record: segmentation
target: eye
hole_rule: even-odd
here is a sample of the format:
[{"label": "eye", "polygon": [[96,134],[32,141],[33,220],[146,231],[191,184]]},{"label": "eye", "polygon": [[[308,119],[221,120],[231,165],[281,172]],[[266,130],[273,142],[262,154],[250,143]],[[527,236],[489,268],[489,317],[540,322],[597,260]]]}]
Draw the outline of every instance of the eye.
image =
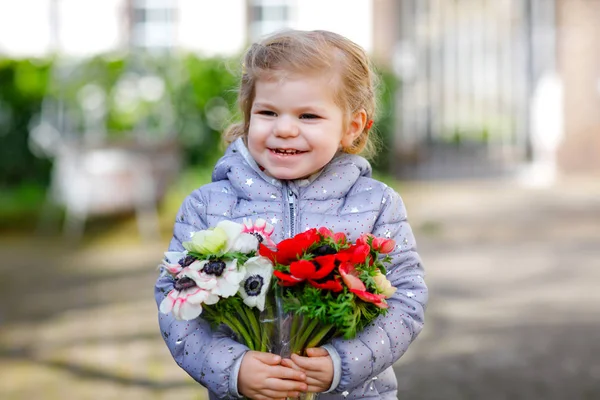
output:
[{"label": "eye", "polygon": [[266,116],[270,116],[273,117],[277,115],[275,112],[267,110],[260,110],[255,113],[257,114]]},{"label": "eye", "polygon": [[300,119],[318,119],[321,117],[315,114],[305,113],[300,115]]}]

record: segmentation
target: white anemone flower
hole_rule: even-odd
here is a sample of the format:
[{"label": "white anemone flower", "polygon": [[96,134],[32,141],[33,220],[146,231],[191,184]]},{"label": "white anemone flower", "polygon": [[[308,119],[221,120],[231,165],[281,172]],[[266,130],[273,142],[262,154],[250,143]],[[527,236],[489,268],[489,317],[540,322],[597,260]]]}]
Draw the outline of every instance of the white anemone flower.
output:
[{"label": "white anemone flower", "polygon": [[167,314],[172,312],[175,318],[181,320],[192,320],[199,316],[202,312],[202,305],[205,304],[207,305],[214,304],[219,300],[219,296],[199,287],[194,279],[194,271],[189,268],[186,268],[177,276],[174,287],[162,301],[159,308],[162,313]]},{"label": "white anemone flower", "polygon": [[214,294],[224,298],[232,296],[238,292],[241,282],[245,275],[245,268],[238,268],[236,259],[230,261],[212,260],[213,261],[205,260],[196,262],[190,265],[190,276],[196,283],[199,287],[210,291]]},{"label": "white anemone flower", "polygon": [[197,318],[202,312],[202,304],[210,305],[211,304],[215,304],[219,299],[219,297],[206,290],[196,287],[180,290],[172,289],[160,304],[160,311],[165,314],[172,312],[175,318],[181,320],[191,320]]},{"label": "white anemone flower", "polygon": [[187,250],[204,255],[221,255],[228,252],[236,252],[247,253],[258,250],[258,239],[252,235],[247,233],[243,233],[243,225],[227,220],[223,220],[213,228],[196,232],[194,232],[190,241],[182,243]]},{"label": "white anemone flower", "polygon": [[237,223],[227,220],[223,220],[217,224],[216,228],[222,229],[227,234],[227,245],[225,251],[228,252],[235,252],[248,253],[252,251],[257,251],[259,243],[257,238],[253,234],[243,232],[244,228],[242,224]]},{"label": "white anemone flower", "polygon": [[246,305],[250,307],[257,307],[260,311],[264,310],[266,296],[269,286],[273,271],[273,266],[270,260],[265,257],[259,256],[250,258],[244,265],[246,272],[245,276],[240,286],[239,293]]},{"label": "white anemone flower", "polygon": [[187,251],[181,252],[164,252],[164,258],[159,266],[160,267],[164,268],[165,271],[172,275],[176,275],[182,271],[186,265],[183,265],[186,263]]},{"label": "white anemone flower", "polygon": [[274,231],[274,226],[270,224],[263,218],[259,218],[254,222],[248,218],[244,218],[243,223],[243,232],[251,234],[257,238],[259,242],[269,247],[273,248],[277,247],[275,243],[271,238]]}]

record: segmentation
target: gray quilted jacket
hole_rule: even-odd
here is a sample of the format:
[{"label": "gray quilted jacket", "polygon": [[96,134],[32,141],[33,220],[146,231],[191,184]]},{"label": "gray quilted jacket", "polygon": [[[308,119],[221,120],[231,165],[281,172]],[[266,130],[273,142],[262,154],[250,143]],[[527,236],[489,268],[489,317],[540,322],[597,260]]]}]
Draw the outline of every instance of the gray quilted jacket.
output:
[{"label": "gray quilted jacket", "polygon": [[[351,240],[355,240],[360,234],[370,232],[377,236],[393,238],[398,246],[392,253],[393,263],[388,268],[388,278],[398,290],[388,301],[389,311],[385,317],[381,317],[351,340],[335,339],[326,347],[334,361],[335,372],[334,383],[329,393],[321,394],[320,399],[397,399],[397,383],[392,366],[404,353],[423,327],[425,305],[429,294],[423,279],[424,274],[402,200],[396,192],[384,184],[371,178],[371,167],[363,157],[340,153],[319,173],[307,180],[279,181],[263,173],[251,157],[242,141],[238,140],[231,144],[214,169],[213,182],[194,191],[186,198],[177,215],[169,251],[183,251],[182,242],[190,239],[190,232],[214,226],[221,220],[226,219],[241,222],[246,217],[254,220],[259,217],[267,219],[275,228],[272,238],[276,242],[312,227],[326,226],[335,231],[345,232]],[[248,348],[232,340],[226,333],[212,331],[207,323],[200,318],[192,321],[177,321],[170,315],[159,314],[160,328],[164,339],[178,365],[209,390],[211,399],[237,398],[237,375],[241,358]],[[173,286],[173,280],[167,275],[156,280],[155,295],[158,304]]]}]

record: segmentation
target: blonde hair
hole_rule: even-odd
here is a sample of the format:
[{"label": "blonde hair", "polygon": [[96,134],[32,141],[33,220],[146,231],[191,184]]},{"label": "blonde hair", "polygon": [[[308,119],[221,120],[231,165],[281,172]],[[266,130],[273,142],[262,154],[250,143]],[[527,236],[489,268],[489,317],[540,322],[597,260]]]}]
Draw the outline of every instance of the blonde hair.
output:
[{"label": "blonde hair", "polygon": [[242,73],[238,96],[238,104],[243,116],[243,122],[233,124],[226,129],[224,137],[226,143],[230,143],[240,137],[246,138],[249,127],[252,105],[255,95],[255,83],[262,77],[288,73],[321,73],[325,70],[336,74],[338,83],[334,96],[337,105],[349,116],[362,109],[367,113],[367,123],[363,130],[349,147],[341,149],[346,153],[361,154],[366,157],[374,156],[376,149],[376,142],[370,133],[370,121],[374,119],[376,108],[376,93],[377,77],[373,70],[369,59],[364,49],[350,40],[336,33],[321,30],[313,31],[286,30],[274,34],[251,46],[244,55],[242,66]]}]

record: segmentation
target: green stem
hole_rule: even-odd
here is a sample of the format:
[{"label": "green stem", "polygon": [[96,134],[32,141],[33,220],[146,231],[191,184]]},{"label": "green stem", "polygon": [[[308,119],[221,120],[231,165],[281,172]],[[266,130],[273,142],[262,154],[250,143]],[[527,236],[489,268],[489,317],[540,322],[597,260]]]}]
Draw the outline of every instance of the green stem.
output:
[{"label": "green stem", "polygon": [[251,337],[243,325],[238,322],[237,320],[233,319],[223,316],[223,322],[229,326],[232,330],[244,339],[245,343],[251,350],[255,350],[255,347]]},{"label": "green stem", "polygon": [[[253,308],[245,307],[244,306],[245,313],[247,316],[248,321],[249,319],[251,329],[254,331],[255,335],[252,336],[256,338],[256,343],[262,343],[262,330],[255,313]],[[257,344],[256,348],[260,347]]]},{"label": "green stem", "polygon": [[318,347],[323,343],[320,342],[324,339],[323,338],[327,336],[333,328],[335,326],[331,324],[323,326],[318,333],[311,338],[306,346],[306,348]]},{"label": "green stem", "polygon": [[301,337],[306,329],[309,320],[306,318],[298,314],[293,314],[292,318],[292,325],[289,338],[290,344],[290,349],[291,353],[298,353],[302,348]]},{"label": "green stem", "polygon": [[253,349],[256,349],[257,347],[256,343],[255,336],[251,334],[253,329],[253,328],[252,324],[250,320],[250,316],[247,313],[247,307],[243,306],[242,305],[241,312],[236,313],[239,317],[240,320],[236,322],[238,322],[244,327],[245,331],[249,333],[249,334],[252,339],[252,345],[249,344],[247,345]]},{"label": "green stem", "polygon": [[301,327],[299,327],[299,325],[301,321],[304,323],[306,319],[297,314],[293,314],[292,317],[292,321],[290,329],[290,340],[294,340],[297,336]]},{"label": "green stem", "polygon": [[313,317],[303,330],[301,326],[301,331],[300,338],[292,350],[294,352],[298,354],[306,349],[306,343],[314,330],[319,324],[319,320]]}]

